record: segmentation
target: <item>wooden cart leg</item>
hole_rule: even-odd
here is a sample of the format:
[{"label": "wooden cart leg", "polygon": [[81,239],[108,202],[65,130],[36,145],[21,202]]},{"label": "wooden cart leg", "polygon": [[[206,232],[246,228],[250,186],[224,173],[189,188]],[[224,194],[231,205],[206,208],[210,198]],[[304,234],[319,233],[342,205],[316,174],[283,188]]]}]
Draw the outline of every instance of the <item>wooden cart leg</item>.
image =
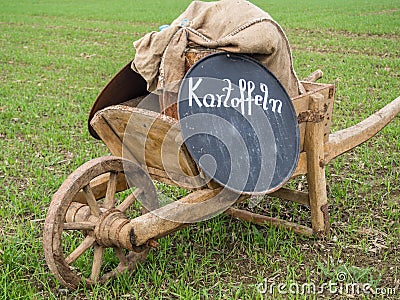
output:
[{"label": "wooden cart leg", "polygon": [[307,157],[307,178],[309,193],[309,198],[312,222],[312,227],[315,234],[320,236],[328,233],[330,228],[327,198],[326,183],[324,163],[324,133],[323,114],[318,112],[323,112],[323,96],[319,94],[314,94],[310,100],[310,108],[315,114],[316,118],[307,124],[305,136],[305,149]]}]

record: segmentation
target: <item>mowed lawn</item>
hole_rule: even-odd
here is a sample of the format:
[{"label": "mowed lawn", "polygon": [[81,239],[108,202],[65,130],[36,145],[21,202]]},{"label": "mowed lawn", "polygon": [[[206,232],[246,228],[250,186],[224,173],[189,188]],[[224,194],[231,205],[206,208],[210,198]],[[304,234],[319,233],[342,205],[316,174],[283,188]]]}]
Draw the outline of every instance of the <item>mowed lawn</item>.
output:
[{"label": "mowed lawn", "polygon": [[[87,115],[99,92],[116,72],[134,57],[133,41],[164,24],[168,24],[186,8],[190,1],[172,0],[137,1],[59,0],[14,1],[0,0],[0,299],[291,299],[337,299],[370,297],[396,299],[400,297],[400,118],[396,118],[374,138],[354,150],[335,159],[327,168],[328,197],[332,227],[330,236],[321,240],[303,237],[284,230],[263,226],[256,226],[221,215],[207,221],[192,225],[159,241],[160,245],[133,274],[124,274],[103,285],[69,291],[59,284],[46,266],[42,243],[42,232],[45,216],[52,196],[69,174],[86,161],[110,153],[104,144],[91,138],[87,130]],[[336,91],[332,130],[336,131],[358,123],[400,95],[400,0],[330,1],[257,1],[253,2],[270,13],[285,31],[292,46],[295,69],[301,79],[320,67],[324,72],[323,82],[336,84]],[[306,225],[310,222],[306,208],[272,199],[259,204],[268,214]],[[345,283],[372,287],[367,291],[345,290]],[[177,198],[182,191],[172,187],[160,186],[165,192]],[[301,290],[301,285],[309,283],[317,287],[316,294]],[[305,178],[289,183],[294,188],[306,189]],[[326,288],[328,283],[336,283],[337,290]]]}]

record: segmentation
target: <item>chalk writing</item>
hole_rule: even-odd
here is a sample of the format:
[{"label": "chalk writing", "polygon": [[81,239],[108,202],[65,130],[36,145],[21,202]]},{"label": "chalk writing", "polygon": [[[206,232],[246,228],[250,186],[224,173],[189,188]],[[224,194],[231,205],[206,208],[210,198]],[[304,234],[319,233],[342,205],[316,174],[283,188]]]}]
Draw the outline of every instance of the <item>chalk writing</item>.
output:
[{"label": "chalk writing", "polygon": [[252,103],[258,106],[262,107],[262,109],[266,111],[270,109],[274,113],[282,114],[282,101],[278,99],[269,98],[269,91],[268,86],[264,83],[259,83],[259,89],[263,94],[255,94],[256,85],[252,80],[239,79],[238,85],[240,97],[233,97],[232,95],[234,90],[237,86],[233,85],[230,79],[222,79],[227,85],[221,89],[221,93],[209,93],[199,96],[196,91],[197,91],[204,80],[201,78],[196,78],[194,82],[194,78],[190,77],[188,80],[188,88],[189,106],[192,107],[194,103],[199,107],[209,107],[213,108],[226,107],[240,108],[242,114],[252,115]]}]

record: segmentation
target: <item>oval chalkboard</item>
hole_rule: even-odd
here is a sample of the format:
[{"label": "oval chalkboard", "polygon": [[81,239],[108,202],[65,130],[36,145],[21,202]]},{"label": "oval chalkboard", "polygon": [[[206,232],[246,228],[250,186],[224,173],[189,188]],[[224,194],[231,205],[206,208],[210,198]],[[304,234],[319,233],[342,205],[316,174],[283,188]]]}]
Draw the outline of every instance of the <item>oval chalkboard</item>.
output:
[{"label": "oval chalkboard", "polygon": [[186,74],[180,88],[178,99],[178,113],[184,142],[189,152],[205,174],[220,184],[235,192],[247,194],[263,194],[271,192],[282,186],[290,177],[298,163],[300,143],[298,126],[296,114],[290,98],[281,84],[271,72],[257,61],[244,55],[225,53],[216,53],[199,60]]}]

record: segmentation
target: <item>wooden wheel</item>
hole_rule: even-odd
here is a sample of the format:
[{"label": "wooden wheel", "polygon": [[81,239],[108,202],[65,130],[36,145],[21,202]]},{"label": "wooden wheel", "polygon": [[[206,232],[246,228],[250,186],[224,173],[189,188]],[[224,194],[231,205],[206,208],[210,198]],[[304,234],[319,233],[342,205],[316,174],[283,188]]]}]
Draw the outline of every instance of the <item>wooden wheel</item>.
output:
[{"label": "wooden wheel", "polygon": [[[157,196],[155,188],[148,174],[136,164],[121,158],[109,156],[91,160],[80,167],[69,176],[54,195],[49,208],[45,222],[43,239],[46,261],[51,271],[61,283],[69,288],[74,289],[83,281],[90,285],[99,282],[103,282],[112,277],[128,270],[133,270],[138,261],[142,261],[146,258],[149,247],[147,246],[131,251],[125,250],[118,241],[119,233],[129,221],[128,217],[140,215],[141,202],[157,207]],[[129,180],[129,186],[136,189],[130,194],[126,191],[127,186],[125,175]]]}]

